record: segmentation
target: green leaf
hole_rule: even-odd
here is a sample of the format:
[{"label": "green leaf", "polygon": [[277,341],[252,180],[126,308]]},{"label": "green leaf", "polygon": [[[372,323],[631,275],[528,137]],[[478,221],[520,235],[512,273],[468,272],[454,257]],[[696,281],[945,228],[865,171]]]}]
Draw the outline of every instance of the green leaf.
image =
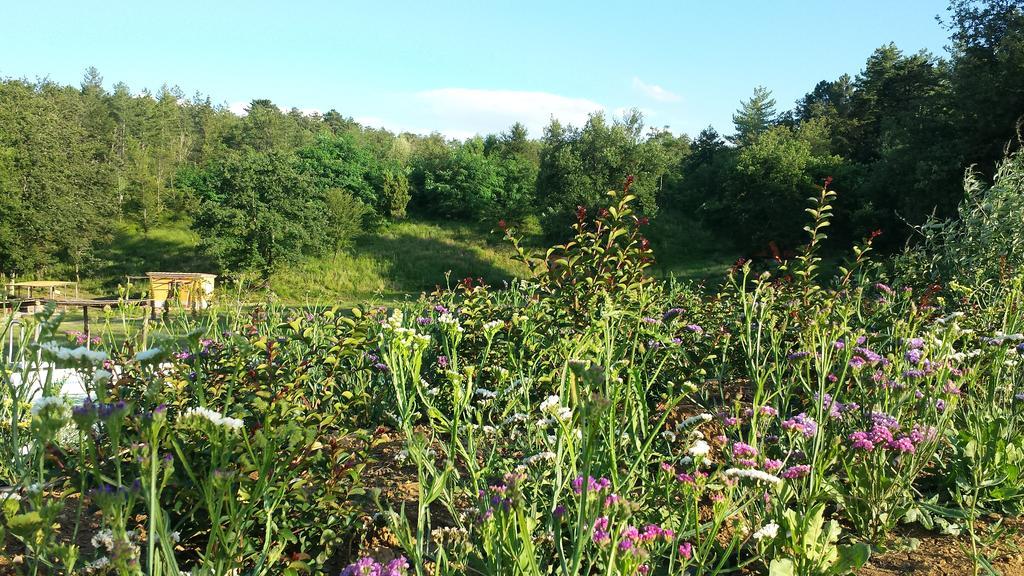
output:
[{"label": "green leaf", "polygon": [[776,558],[771,561],[769,568],[769,576],[796,576],[795,566],[792,560],[788,558]]},{"label": "green leaf", "polygon": [[839,559],[835,567],[838,573],[842,574],[848,572],[858,569],[866,564],[870,557],[870,547],[864,543],[859,543],[848,546],[839,546]]}]

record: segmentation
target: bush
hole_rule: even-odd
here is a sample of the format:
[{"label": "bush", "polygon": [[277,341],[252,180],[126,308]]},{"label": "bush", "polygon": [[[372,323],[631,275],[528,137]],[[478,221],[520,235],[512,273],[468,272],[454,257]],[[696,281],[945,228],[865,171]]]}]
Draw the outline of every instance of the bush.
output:
[{"label": "bush", "polygon": [[330,189],[325,192],[325,201],[328,217],[328,234],[332,247],[336,250],[349,246],[352,239],[363,231],[365,219],[373,211],[352,194],[342,189]]}]

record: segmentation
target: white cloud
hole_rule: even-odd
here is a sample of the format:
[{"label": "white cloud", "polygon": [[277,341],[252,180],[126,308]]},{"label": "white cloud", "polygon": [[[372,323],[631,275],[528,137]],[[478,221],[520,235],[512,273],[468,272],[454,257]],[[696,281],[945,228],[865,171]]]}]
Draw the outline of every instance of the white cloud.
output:
[{"label": "white cloud", "polygon": [[580,98],[573,98],[545,92],[459,88],[442,88],[415,93],[415,99],[429,107],[421,121],[440,128],[443,133],[451,137],[464,137],[474,134],[484,134],[503,131],[516,122],[523,123],[533,137],[539,137],[553,116],[564,123],[582,125],[591,113],[604,110],[604,106],[593,101]]},{"label": "white cloud", "polygon": [[650,98],[660,102],[676,102],[682,99],[680,96],[658,85],[646,83],[636,76],[632,81],[633,88],[644,94]]},{"label": "white cloud", "polygon": [[247,109],[249,106],[250,102],[246,101],[240,101],[228,104],[228,109],[233,113],[238,116],[243,116],[247,115]]},{"label": "white cloud", "polygon": [[[373,109],[366,109],[353,119],[361,125],[386,129],[398,133],[430,134],[437,131],[448,138],[462,140],[478,135],[483,135],[505,131],[516,122],[524,123],[532,138],[539,138],[553,116],[564,124],[583,125],[591,113],[603,111],[612,114],[614,109],[588,99],[570,97],[547,92],[512,90],[496,90],[450,87],[413,92],[380,94]],[[246,100],[228,104],[229,111],[243,117],[250,103]],[[319,112],[314,109],[303,109],[304,114]]]}]

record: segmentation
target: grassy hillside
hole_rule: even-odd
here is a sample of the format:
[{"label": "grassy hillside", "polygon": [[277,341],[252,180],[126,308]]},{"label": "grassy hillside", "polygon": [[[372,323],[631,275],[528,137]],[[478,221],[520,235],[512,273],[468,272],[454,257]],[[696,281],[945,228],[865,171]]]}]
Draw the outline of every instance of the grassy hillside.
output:
[{"label": "grassy hillside", "polygon": [[452,283],[466,277],[481,277],[490,283],[497,284],[525,272],[525,268],[512,260],[512,252],[496,235],[466,223],[410,222],[393,223],[381,230],[358,237],[350,249],[322,258],[310,259],[276,273],[271,279],[271,290],[287,302],[378,300],[391,301],[432,289],[446,283],[446,273]]},{"label": "grassy hillside", "polygon": [[[390,224],[357,238],[349,249],[322,258],[309,258],[280,270],[270,278],[270,290],[286,304],[299,304],[318,302],[352,303],[369,301],[394,302],[466,277],[483,278],[494,286],[526,272],[525,267],[512,260],[512,252],[499,235],[474,224],[434,221],[407,221]],[[211,271],[216,267],[196,250],[200,236],[190,230],[186,222],[173,222],[147,232],[127,227],[120,229],[109,244],[102,245],[97,252],[98,262],[83,282],[83,291],[92,296],[116,297],[118,284],[124,284],[126,276],[140,276],[149,271]],[[722,276],[735,257],[727,251],[719,249],[700,228],[685,219],[666,215],[654,222],[650,231],[656,258],[655,275],[691,280],[714,280]]]}]

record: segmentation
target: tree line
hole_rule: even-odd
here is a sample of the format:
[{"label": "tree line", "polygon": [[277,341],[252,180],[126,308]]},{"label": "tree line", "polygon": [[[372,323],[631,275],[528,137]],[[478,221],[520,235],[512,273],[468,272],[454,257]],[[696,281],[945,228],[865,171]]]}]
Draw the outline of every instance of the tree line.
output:
[{"label": "tree line", "polygon": [[[907,53],[890,43],[875,50],[858,73],[821,81],[788,110],[781,110],[769,89],[759,86],[735,113],[731,132],[723,136],[711,126],[693,137],[647,126],[637,110],[614,119],[596,112],[581,126],[564,125],[554,118],[539,136],[517,123],[503,133],[458,140],[365,127],[336,111],[313,115],[281,110],[269,100],[253,100],[242,117],[198,94],[188,98],[173,86],[134,94],[124,83],[107,90],[97,69],[88,69],[79,87],[9,78],[0,81],[0,270],[11,273],[80,271],[92,264],[96,249],[120,227],[133,227],[144,233],[171,220],[184,220],[200,234],[202,250],[226,272],[269,271],[294,259],[344,248],[365,229],[410,216],[496,222],[499,218],[552,238],[565,234],[577,208],[594,208],[630,174],[640,207],[651,218],[685,218],[747,253],[795,246],[801,239],[804,201],[828,176],[839,193],[832,235],[848,240],[881,228],[890,247],[902,245],[912,229],[932,215],[953,216],[962,196],[965,169],[990,177],[1024,114],[1024,0],[954,0],[941,20],[950,32],[947,54]],[[685,250],[686,238],[670,239]]]}]

